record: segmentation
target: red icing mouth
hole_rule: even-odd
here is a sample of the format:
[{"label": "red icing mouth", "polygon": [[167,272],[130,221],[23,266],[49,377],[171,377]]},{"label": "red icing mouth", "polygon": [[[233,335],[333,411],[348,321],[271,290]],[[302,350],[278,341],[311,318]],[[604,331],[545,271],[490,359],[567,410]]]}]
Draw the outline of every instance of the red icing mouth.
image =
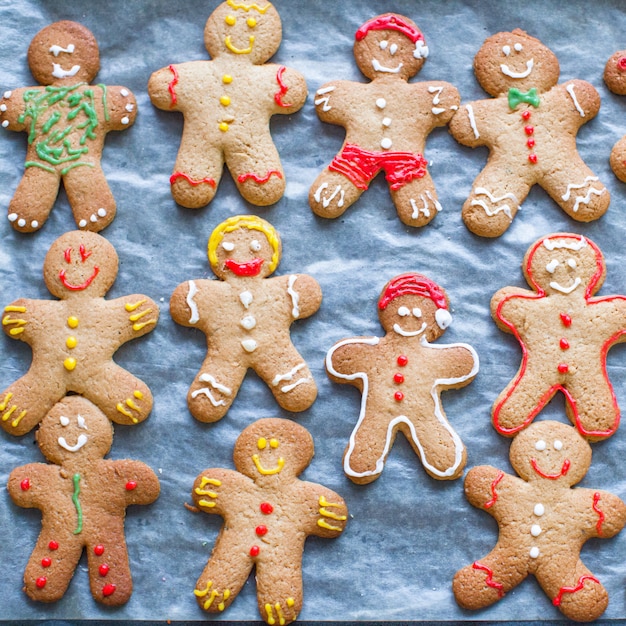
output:
[{"label": "red icing mouth", "polygon": [[264,263],[264,259],[260,258],[255,258],[250,261],[242,263],[238,263],[231,259],[227,259],[224,264],[226,268],[233,272],[236,276],[255,276],[259,274],[263,263]]},{"label": "red icing mouth", "polygon": [[569,459],[565,459],[562,466],[560,474],[548,474],[542,471],[539,467],[537,463],[536,459],[532,458],[530,462],[535,472],[544,478],[552,480],[556,480],[563,476],[565,476],[568,472],[571,464]]},{"label": "red icing mouth", "polygon": [[66,289],[73,291],[80,291],[86,289],[93,281],[99,273],[99,267],[94,265],[94,269],[92,275],[83,282],[82,284],[76,285],[68,281],[66,275],[66,270],[60,270],[59,274],[59,278]]}]

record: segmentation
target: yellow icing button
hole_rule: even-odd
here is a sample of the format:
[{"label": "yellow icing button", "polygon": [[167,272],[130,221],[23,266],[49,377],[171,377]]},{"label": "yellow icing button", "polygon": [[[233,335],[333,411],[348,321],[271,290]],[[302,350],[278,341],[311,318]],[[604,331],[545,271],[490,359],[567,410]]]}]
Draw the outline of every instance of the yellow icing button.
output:
[{"label": "yellow icing button", "polygon": [[67,357],[64,361],[64,366],[67,371],[72,371],[75,369],[77,362],[73,357]]},{"label": "yellow icing button", "polygon": [[73,336],[69,336],[66,340],[66,346],[70,349],[72,349],[76,347],[77,343],[77,339]]},{"label": "yellow icing button", "polygon": [[230,96],[224,95],[220,97],[220,104],[224,106],[229,106],[231,102]]},{"label": "yellow icing button", "polygon": [[225,122],[221,122],[218,127],[219,127],[220,131],[225,132],[229,130],[229,124]]},{"label": "yellow icing button", "polygon": [[228,74],[224,74],[222,77],[222,80],[223,84],[228,84],[232,83],[233,79],[233,77],[232,76]]},{"label": "yellow icing button", "polygon": [[236,22],[236,18],[232,15],[227,15],[225,19],[226,24],[233,26]]},{"label": "yellow icing button", "polygon": [[254,28],[257,24],[257,20],[254,18],[251,17],[247,19],[247,24],[249,28]]},{"label": "yellow icing button", "polygon": [[74,316],[70,316],[67,320],[67,325],[71,328],[75,328],[77,327],[79,323],[78,318]]}]

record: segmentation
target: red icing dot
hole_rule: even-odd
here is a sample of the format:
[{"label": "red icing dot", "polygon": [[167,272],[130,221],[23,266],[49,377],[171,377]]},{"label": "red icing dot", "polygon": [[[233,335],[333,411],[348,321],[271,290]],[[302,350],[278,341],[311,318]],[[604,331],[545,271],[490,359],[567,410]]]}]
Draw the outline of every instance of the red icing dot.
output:
[{"label": "red icing dot", "polygon": [[110,567],[106,564],[101,564],[99,567],[99,575],[103,577],[107,575],[110,569]]},{"label": "red icing dot", "polygon": [[401,367],[405,367],[408,363],[408,357],[404,355],[401,355],[397,357],[397,364]]},{"label": "red icing dot", "polygon": [[567,339],[562,337],[559,343],[560,347],[562,350],[566,350],[570,348],[570,345]]},{"label": "red icing dot", "polygon": [[113,584],[108,584],[103,587],[102,592],[104,597],[106,597],[110,596],[115,592],[116,588],[117,587]]},{"label": "red icing dot", "polygon": [[268,515],[272,513],[274,509],[272,505],[268,502],[264,502],[260,504],[260,510],[263,514]]},{"label": "red icing dot", "polygon": [[572,324],[572,317],[565,313],[560,313],[560,318],[562,322],[565,327],[570,327]]},{"label": "red icing dot", "polygon": [[258,545],[253,545],[250,549],[250,556],[255,557],[259,555],[260,549]]},{"label": "red icing dot", "polygon": [[534,126],[530,125],[526,126],[525,125],[524,132],[529,136],[534,134]]},{"label": "red icing dot", "polygon": [[94,547],[94,554],[95,552],[96,556],[100,556],[104,553],[105,549],[103,545],[99,544]]},{"label": "red icing dot", "polygon": [[535,146],[535,142],[536,143],[534,138],[529,138],[526,143],[527,147],[530,149],[531,149]]},{"label": "red icing dot", "polygon": [[563,374],[568,372],[569,370],[568,364],[564,363],[562,363],[558,365],[558,371]]},{"label": "red icing dot", "polygon": [[44,588],[47,582],[47,578],[45,577],[40,577],[38,578],[37,578],[35,583],[37,588],[41,589]]},{"label": "red icing dot", "polygon": [[58,542],[57,542],[53,540],[49,542],[48,547],[51,550],[58,550],[59,546]]},{"label": "red icing dot", "polygon": [[401,402],[404,398],[404,394],[402,392],[398,391],[394,394],[394,398],[397,402]]},{"label": "red icing dot", "polygon": [[52,563],[52,559],[49,557],[44,557],[41,562],[41,565],[45,568],[46,568],[50,567]]},{"label": "red icing dot", "polygon": [[626,57],[621,57],[617,62],[617,66],[619,70],[624,71],[626,71]]},{"label": "red icing dot", "polygon": [[26,491],[30,489],[31,485],[30,481],[27,477],[26,479],[22,480],[20,484],[21,489],[24,491]]},{"label": "red icing dot", "polygon": [[126,483],[125,487],[127,491],[131,491],[137,488],[137,482],[131,480]]},{"label": "red icing dot", "polygon": [[533,153],[528,156],[529,163],[530,162],[534,164],[537,163],[537,155]]},{"label": "red icing dot", "polygon": [[530,119],[531,115],[531,112],[528,110],[526,110],[522,112],[522,117],[525,121],[526,120]]},{"label": "red icing dot", "polygon": [[396,373],[394,376],[394,381],[396,384],[400,384],[404,382],[404,376],[400,373]]},{"label": "red icing dot", "polygon": [[255,528],[255,533],[259,536],[264,536],[268,531],[267,527],[264,525],[260,525]]}]

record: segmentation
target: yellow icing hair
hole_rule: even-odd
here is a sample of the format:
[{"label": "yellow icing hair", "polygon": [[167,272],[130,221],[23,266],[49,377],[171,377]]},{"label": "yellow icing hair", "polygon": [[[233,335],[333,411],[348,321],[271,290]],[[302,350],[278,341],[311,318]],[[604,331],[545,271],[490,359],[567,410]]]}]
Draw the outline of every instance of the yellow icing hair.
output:
[{"label": "yellow icing hair", "polygon": [[247,4],[239,2],[235,2],[234,0],[227,0],[228,5],[235,10],[241,9],[247,12],[254,9],[260,13],[263,14],[272,6],[271,3],[267,3],[264,7],[261,7],[257,4]]}]

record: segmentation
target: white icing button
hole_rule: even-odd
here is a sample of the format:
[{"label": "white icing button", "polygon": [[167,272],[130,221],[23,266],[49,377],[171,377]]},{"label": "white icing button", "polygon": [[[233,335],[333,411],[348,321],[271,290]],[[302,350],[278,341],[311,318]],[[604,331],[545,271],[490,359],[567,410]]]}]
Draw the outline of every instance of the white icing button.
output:
[{"label": "white icing button", "polygon": [[0,111],[5,112],[7,110],[7,106],[5,104],[1,104],[0,107]]},{"label": "white icing button", "polygon": [[82,221],[81,219],[78,225],[79,225],[79,227],[83,228],[87,225],[87,221],[83,219]]},{"label": "white icing button", "polygon": [[389,138],[384,138],[381,142],[381,146],[383,149],[387,149],[391,148],[392,144],[392,140]]},{"label": "white icing button", "polygon": [[255,351],[258,346],[257,342],[256,341],[251,339],[248,339],[241,342],[242,347],[243,347],[246,352],[251,353]]},{"label": "white icing button", "polygon": [[256,320],[254,316],[245,316],[240,322],[241,326],[245,329],[248,330],[252,330],[256,325]]},{"label": "white icing button", "polygon": [[120,94],[125,97],[127,97],[129,95],[129,91],[125,89],[121,89]]},{"label": "white icing button", "polygon": [[100,217],[105,217],[107,213],[105,209],[103,208],[99,208],[97,212],[97,215]]},{"label": "white icing button", "polygon": [[543,504],[539,503],[537,504],[536,504],[533,511],[536,516],[541,516],[545,513],[545,509]]},{"label": "white icing button", "polygon": [[18,226],[23,227],[27,224],[26,223],[25,219],[21,218],[17,221]]},{"label": "white icing button", "polygon": [[391,118],[387,117],[385,117],[382,121],[382,125],[386,127],[389,127],[391,124]]},{"label": "white icing button", "polygon": [[16,221],[18,216],[17,215],[16,213],[11,213],[8,215],[8,219],[11,223],[12,222]]},{"label": "white icing button", "polygon": [[125,108],[128,112],[132,112],[134,109],[134,105],[130,103],[126,105]]},{"label": "white icing button", "polygon": [[541,527],[537,524],[533,524],[531,527],[531,536],[536,537],[540,535],[542,531]]},{"label": "white icing button", "polygon": [[384,109],[386,106],[386,100],[383,98],[378,98],[376,101],[376,106],[380,109]]},{"label": "white icing button", "polygon": [[8,90],[4,92],[3,96],[8,99],[9,98],[11,97],[12,93],[12,91]]},{"label": "white icing button", "polygon": [[129,123],[129,118],[125,116],[121,119],[121,123],[125,125]]},{"label": "white icing button", "polygon": [[34,228],[38,228],[39,225],[38,221],[34,220],[31,223],[31,227]]},{"label": "white icing button", "polygon": [[9,122],[8,120],[4,120],[2,123],[2,127],[7,128],[9,126]]},{"label": "white icing button", "polygon": [[532,547],[529,553],[530,557],[534,559],[538,558],[540,552],[538,547],[534,546],[535,547]]},{"label": "white icing button", "polygon": [[253,301],[253,297],[250,291],[245,291],[240,294],[240,300],[244,307],[247,308]]}]

